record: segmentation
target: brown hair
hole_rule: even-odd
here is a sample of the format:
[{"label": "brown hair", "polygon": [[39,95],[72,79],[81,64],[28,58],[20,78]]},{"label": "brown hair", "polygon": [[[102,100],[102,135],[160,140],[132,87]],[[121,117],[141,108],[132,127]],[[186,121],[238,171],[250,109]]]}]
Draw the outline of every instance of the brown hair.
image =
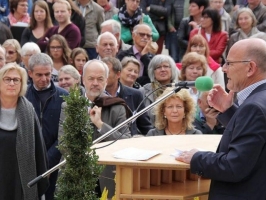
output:
[{"label": "brown hair", "polygon": [[80,54],[83,54],[85,56],[86,60],[86,63],[89,59],[87,52],[82,48],[78,47],[76,48],[74,48],[71,53],[70,56],[70,57],[72,61],[72,65],[76,68],[75,63],[74,61],[76,56]]},{"label": "brown hair", "polygon": [[14,14],[14,13],[18,6],[19,2],[27,2],[28,4],[28,1],[26,0],[10,0],[9,4],[9,8],[11,13]]},{"label": "brown hair", "polygon": [[205,47],[205,55],[206,59],[208,59],[210,50],[209,51],[209,47],[208,44],[206,40],[202,35],[198,34],[195,35],[191,38],[190,39],[188,43],[187,50],[186,49],[186,54],[190,52],[191,52],[191,47],[194,45],[204,45]]}]

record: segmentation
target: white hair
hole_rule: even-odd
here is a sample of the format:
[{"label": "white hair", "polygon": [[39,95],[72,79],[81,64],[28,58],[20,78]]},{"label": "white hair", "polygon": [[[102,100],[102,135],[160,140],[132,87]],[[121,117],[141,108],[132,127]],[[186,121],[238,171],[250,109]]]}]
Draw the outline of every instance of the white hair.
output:
[{"label": "white hair", "polygon": [[29,52],[41,53],[41,51],[39,47],[36,43],[32,42],[28,42],[24,44],[21,49],[21,56],[24,56]]},{"label": "white hair", "polygon": [[103,37],[107,36],[111,37],[114,42],[115,46],[118,46],[117,41],[117,40],[113,34],[109,32],[105,32],[101,34],[100,34],[97,39],[97,45],[99,45],[102,38]]}]

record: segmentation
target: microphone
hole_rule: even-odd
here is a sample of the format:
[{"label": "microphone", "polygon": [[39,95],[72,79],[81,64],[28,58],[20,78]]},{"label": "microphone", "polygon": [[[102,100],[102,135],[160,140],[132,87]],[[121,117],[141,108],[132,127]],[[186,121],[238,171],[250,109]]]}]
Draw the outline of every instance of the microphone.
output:
[{"label": "microphone", "polygon": [[195,81],[182,81],[175,83],[167,84],[166,87],[180,87],[184,88],[195,87],[197,90],[202,91],[208,91],[212,89],[213,85],[213,79],[211,77],[207,76],[200,76],[202,77],[198,77]]}]

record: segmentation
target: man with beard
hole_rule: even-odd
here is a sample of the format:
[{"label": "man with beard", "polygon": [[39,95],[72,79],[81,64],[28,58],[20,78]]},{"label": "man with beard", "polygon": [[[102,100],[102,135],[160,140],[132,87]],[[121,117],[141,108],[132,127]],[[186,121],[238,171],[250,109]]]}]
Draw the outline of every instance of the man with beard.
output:
[{"label": "man with beard", "polygon": [[101,60],[102,58],[109,57],[115,57],[118,51],[118,45],[117,41],[115,37],[112,33],[108,32],[107,32],[100,34],[97,40],[96,49],[98,55],[97,59]]},{"label": "man with beard", "polygon": [[129,49],[124,51],[120,51],[117,56],[117,58],[121,61],[124,57],[128,56],[132,56],[136,58],[136,59],[140,61],[141,65],[139,77],[136,81],[142,85],[142,86],[150,82],[147,71],[150,60],[153,58],[158,49],[158,45],[156,43],[152,42],[152,30],[148,25],[143,23],[144,24],[139,24],[134,27],[132,34],[133,41],[134,45],[130,48]]}]

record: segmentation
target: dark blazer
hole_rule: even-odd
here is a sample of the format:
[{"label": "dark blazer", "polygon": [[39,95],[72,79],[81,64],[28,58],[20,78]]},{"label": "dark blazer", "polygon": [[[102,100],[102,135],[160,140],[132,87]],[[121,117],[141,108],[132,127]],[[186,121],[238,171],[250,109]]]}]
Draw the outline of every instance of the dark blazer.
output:
[{"label": "dark blazer", "polygon": [[[150,61],[154,56],[154,55],[149,53],[140,57],[140,61],[142,62],[144,67],[143,76],[139,77],[137,80],[137,82],[143,86],[144,85],[151,82],[148,76],[148,66],[150,62]],[[127,50],[120,50],[117,55],[117,57],[121,62],[123,58],[127,56],[130,57],[135,57],[137,59],[135,55],[133,50],[133,46]]]},{"label": "dark blazer", "polygon": [[[142,103],[143,95],[142,94],[139,90],[125,86],[120,83],[119,82],[120,87],[120,91],[118,95],[120,98],[124,99],[126,103],[133,113],[135,112],[138,112],[144,109],[145,107],[144,103]],[[131,126],[131,133],[132,135],[139,134],[145,135],[147,134],[149,130],[153,128],[151,124],[150,119],[147,113],[145,113],[140,116],[137,119]],[[139,105],[140,106],[139,109],[136,111]],[[141,102],[142,104],[140,105],[140,104]]]},{"label": "dark blazer", "polygon": [[225,125],[226,127],[220,142],[218,149],[216,153],[208,152],[198,152],[192,157],[191,164],[191,172],[199,174],[212,180],[211,183],[209,196],[209,200],[248,200],[252,199],[261,200],[266,200],[266,116],[266,83],[257,87],[240,106],[238,109],[235,104],[222,114],[218,116],[219,121]]}]

